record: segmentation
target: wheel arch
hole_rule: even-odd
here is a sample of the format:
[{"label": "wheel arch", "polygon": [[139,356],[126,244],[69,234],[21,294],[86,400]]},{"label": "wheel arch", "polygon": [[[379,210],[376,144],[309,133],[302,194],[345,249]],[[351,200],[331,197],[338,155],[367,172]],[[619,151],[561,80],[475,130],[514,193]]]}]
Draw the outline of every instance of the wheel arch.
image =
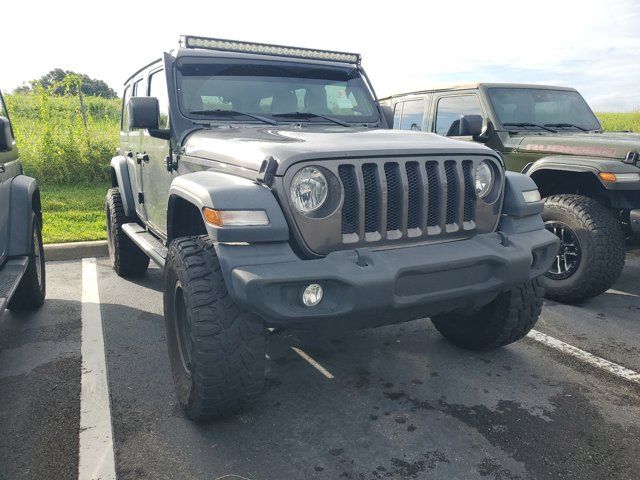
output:
[{"label": "wheel arch", "polygon": [[611,200],[611,186],[602,181],[598,174],[604,171],[618,171],[620,162],[572,157],[551,156],[543,158],[526,166],[523,172],[534,180],[543,198],[558,194],[576,194],[593,198],[608,206]]},{"label": "wheel arch", "polygon": [[42,219],[40,189],[37,182],[34,178],[24,175],[18,175],[12,179],[10,187],[10,212],[9,231],[8,256],[15,256],[28,255],[31,250],[31,242],[33,222],[36,217],[42,225]]},{"label": "wheel arch", "polygon": [[[198,224],[202,225],[213,240],[221,242],[245,242],[249,243],[264,242],[289,241],[288,226],[281,209],[271,190],[250,180],[223,173],[211,171],[202,171],[186,174],[175,178],[170,186],[167,210],[167,242],[178,238],[181,231],[187,231],[188,235],[192,234],[178,214],[183,213]],[[215,227],[205,223],[201,212],[204,207],[220,210],[265,210],[270,224],[263,226],[249,226]]]},{"label": "wheel arch", "polygon": [[126,157],[119,155],[120,156],[113,157],[110,163],[110,177],[111,187],[119,189],[121,196],[125,215],[131,218],[135,218],[136,214],[134,198],[131,186],[128,165]]}]

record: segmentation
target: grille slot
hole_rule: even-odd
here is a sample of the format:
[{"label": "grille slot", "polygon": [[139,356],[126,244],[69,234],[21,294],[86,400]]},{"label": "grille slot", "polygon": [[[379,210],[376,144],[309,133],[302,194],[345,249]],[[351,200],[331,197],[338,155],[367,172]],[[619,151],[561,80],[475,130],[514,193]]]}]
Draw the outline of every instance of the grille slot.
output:
[{"label": "grille slot", "polygon": [[344,188],[344,203],[342,209],[342,234],[355,234],[358,230],[359,220],[358,197],[357,179],[354,165],[341,165],[338,170],[339,176]]},{"label": "grille slot", "polygon": [[363,164],[362,171],[364,184],[365,204],[365,232],[375,232],[379,231],[379,226],[378,222],[380,203],[378,187],[378,173],[376,164]]},{"label": "grille slot", "polygon": [[464,179],[464,196],[463,219],[464,223],[473,220],[473,216],[475,207],[475,199],[476,199],[474,183],[472,175],[473,167],[473,162],[468,160],[462,162]]},{"label": "grille slot", "polygon": [[440,191],[441,188],[438,171],[438,162],[426,162],[426,168],[428,187],[427,219],[427,226],[438,226],[440,219],[439,207]]},{"label": "grille slot", "polygon": [[419,170],[419,164],[416,162],[407,162],[406,167],[406,171],[408,183],[408,211],[407,228],[411,229],[420,227],[420,220],[422,208],[422,188]]},{"label": "grille slot", "polygon": [[445,161],[445,174],[447,185],[446,210],[446,224],[453,224],[457,221],[459,205],[458,203],[459,193],[456,170],[456,161]]},{"label": "grille slot", "polygon": [[386,163],[384,166],[385,176],[387,187],[387,226],[386,230],[390,231],[395,230],[399,230],[401,226],[401,213],[402,215],[401,181],[399,167],[398,163]]}]

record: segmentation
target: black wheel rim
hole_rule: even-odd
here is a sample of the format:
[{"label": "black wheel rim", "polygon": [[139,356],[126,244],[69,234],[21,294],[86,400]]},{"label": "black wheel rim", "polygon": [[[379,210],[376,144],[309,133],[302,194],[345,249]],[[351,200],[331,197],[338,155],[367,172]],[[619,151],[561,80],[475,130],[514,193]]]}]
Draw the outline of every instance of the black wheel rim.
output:
[{"label": "black wheel rim", "polygon": [[556,221],[549,221],[545,223],[546,229],[556,235],[560,240],[560,246],[553,264],[545,275],[549,278],[555,280],[562,280],[568,278],[574,274],[580,265],[581,257],[581,248],[579,240],[575,232],[564,223]]},{"label": "black wheel rim", "polygon": [[183,292],[180,282],[177,282],[174,293],[174,312],[176,335],[179,353],[182,365],[187,375],[191,375],[192,355],[191,329]]}]

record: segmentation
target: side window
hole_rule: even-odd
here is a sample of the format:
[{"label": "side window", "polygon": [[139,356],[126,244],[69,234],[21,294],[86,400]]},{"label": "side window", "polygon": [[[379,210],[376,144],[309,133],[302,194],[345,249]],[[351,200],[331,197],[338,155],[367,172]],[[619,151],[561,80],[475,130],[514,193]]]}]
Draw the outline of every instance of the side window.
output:
[{"label": "side window", "polygon": [[121,126],[121,132],[128,132],[129,128],[129,121],[128,104],[130,99],[132,95],[131,94],[132,90],[130,86],[127,86],[124,91],[122,103]]},{"label": "side window", "polygon": [[[400,123],[400,130],[407,130],[422,131],[424,116],[424,100],[411,100],[403,102],[402,115]],[[395,119],[394,124],[395,126]]]},{"label": "side window", "polygon": [[456,136],[459,128],[460,117],[464,115],[483,115],[479,100],[476,95],[459,95],[461,96],[444,97],[439,99],[437,108],[435,133],[445,136]]},{"label": "side window", "polygon": [[165,71],[161,70],[156,72],[155,72],[150,76],[149,83],[149,96],[158,98],[160,115],[159,124],[159,128],[168,128],[169,124],[169,102]]},{"label": "side window", "polygon": [[396,129],[400,129],[401,121],[402,110],[403,104],[405,102],[398,102],[397,104],[396,102],[394,109],[393,124],[393,128]]}]

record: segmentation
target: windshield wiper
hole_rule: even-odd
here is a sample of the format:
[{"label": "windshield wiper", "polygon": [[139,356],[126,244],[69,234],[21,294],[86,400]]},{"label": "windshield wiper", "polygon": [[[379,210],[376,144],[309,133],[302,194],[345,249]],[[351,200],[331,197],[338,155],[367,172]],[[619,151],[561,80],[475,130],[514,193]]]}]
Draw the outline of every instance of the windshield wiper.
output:
[{"label": "windshield wiper", "polygon": [[351,127],[351,124],[342,121],[332,117],[324,115],[311,112],[291,112],[289,113],[284,113],[272,114],[273,117],[279,117],[302,118],[313,118],[311,117],[321,118],[339,125],[347,127]]},{"label": "windshield wiper", "polygon": [[553,133],[557,133],[557,131],[547,127],[547,126],[537,124],[533,123],[523,122],[519,122],[517,123],[504,123],[501,125],[506,126],[527,127],[535,127],[546,130]]},{"label": "windshield wiper", "polygon": [[562,128],[573,127],[585,132],[589,130],[572,123],[555,123],[551,124],[544,124],[545,126],[552,127],[557,127]]},{"label": "windshield wiper", "polygon": [[214,109],[212,110],[205,110],[191,111],[188,113],[193,114],[231,116],[244,116],[252,118],[271,125],[277,125],[277,122],[271,119],[257,115],[239,111],[231,110]]}]

